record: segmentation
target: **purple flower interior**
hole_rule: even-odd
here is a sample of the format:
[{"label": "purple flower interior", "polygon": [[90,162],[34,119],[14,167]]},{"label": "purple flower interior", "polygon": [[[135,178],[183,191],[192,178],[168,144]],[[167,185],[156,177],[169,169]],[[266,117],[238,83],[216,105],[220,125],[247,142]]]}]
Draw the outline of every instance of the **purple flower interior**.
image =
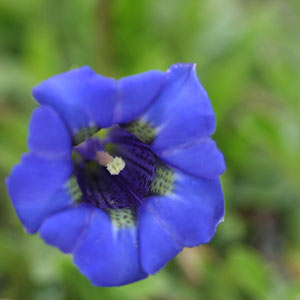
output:
[{"label": "purple flower interior", "polygon": [[[114,126],[107,137],[102,140],[97,137],[89,138],[78,146],[74,147],[75,154],[73,159],[76,178],[82,193],[82,201],[93,205],[100,208],[111,208],[116,209],[137,207],[150,193],[151,185],[155,175],[155,166],[157,158],[148,145],[140,141],[137,137],[118,126]],[[104,166],[100,165],[95,159],[97,151],[106,151],[112,155],[120,157],[123,159],[126,165],[119,175],[111,175]]]}]

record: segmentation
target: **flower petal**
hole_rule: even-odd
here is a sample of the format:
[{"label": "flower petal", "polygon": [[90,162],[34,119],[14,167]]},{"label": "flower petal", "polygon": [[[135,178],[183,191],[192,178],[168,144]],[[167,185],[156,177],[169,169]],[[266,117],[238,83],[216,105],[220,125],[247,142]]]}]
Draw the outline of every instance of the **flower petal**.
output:
[{"label": "flower petal", "polygon": [[220,175],[225,171],[225,164],[223,155],[217,147],[215,142],[210,138],[202,138],[198,142],[187,145],[183,147],[176,147],[173,149],[169,149],[165,151],[157,153],[156,154],[169,165],[177,168],[186,173],[196,176],[207,178],[215,178]]},{"label": "flower petal", "polygon": [[157,219],[163,220],[166,228],[182,245],[190,247],[209,242],[215,232],[217,225],[223,220],[224,214],[224,199],[219,179],[206,179],[198,178],[177,172],[175,175],[174,189],[172,194],[158,197],[150,197],[144,209],[156,216]]},{"label": "flower petal", "polygon": [[31,151],[37,154],[50,157],[61,157],[65,156],[68,157],[71,155],[72,149],[71,138],[68,130],[63,122],[55,111],[49,107],[45,106],[38,107],[33,113],[30,124],[28,143],[28,146]]},{"label": "flower petal", "polygon": [[72,161],[64,159],[62,160],[47,159],[28,153],[23,156],[21,161],[13,170],[6,182],[9,194],[18,215],[22,223],[29,233],[33,233],[37,231],[43,220],[48,216],[69,206],[72,202],[66,183],[71,175],[72,169]]},{"label": "flower petal", "polygon": [[[115,123],[125,123],[133,120],[149,106],[162,87],[165,77],[165,72],[151,71],[123,78],[118,81],[96,74],[93,70],[88,67],[83,67],[53,77],[43,82],[33,89],[33,94],[39,103],[51,105],[61,116],[71,130],[74,137],[79,134],[82,129],[99,128],[109,127]],[[92,129],[90,134],[95,133]]]},{"label": "flower petal", "polygon": [[42,104],[47,104],[53,107],[61,116],[75,136],[82,128],[91,128],[92,126],[101,127],[108,127],[112,125],[115,100],[115,96],[116,80],[104,77],[95,73],[90,67],[83,67],[53,77],[46,80],[33,89],[33,94],[37,101]]},{"label": "flower petal", "polygon": [[139,74],[126,77],[119,80],[118,82],[117,99],[115,114],[115,123],[126,123],[131,121],[144,111],[152,102],[156,97],[161,90],[166,76],[166,72],[154,71],[154,70]]},{"label": "flower petal", "polygon": [[84,231],[88,226],[91,219],[93,213],[95,209],[91,206],[85,205],[80,205],[63,211],[53,215],[47,218],[43,223],[40,229],[41,236],[47,243],[57,247],[62,251],[66,253],[71,253],[80,239]]},{"label": "flower petal", "polygon": [[192,140],[196,140],[211,135],[215,129],[215,116],[206,92],[197,78],[196,69],[194,64],[178,64],[173,66],[168,70],[166,80],[162,91],[156,100],[146,113],[141,116],[142,120],[147,122],[156,129],[157,135],[152,145],[153,150],[156,152],[166,151],[168,149],[183,145]]},{"label": "flower petal", "polygon": [[143,273],[139,265],[138,244],[135,227],[131,228],[118,228],[114,226],[108,215],[100,209],[96,209],[90,224],[84,233],[74,253],[74,261],[82,273],[89,278],[94,285],[99,286],[117,286],[125,284],[145,278],[147,275]]},{"label": "flower petal", "polygon": [[153,274],[163,267],[167,263],[175,256],[181,251],[182,247],[176,239],[168,229],[166,225],[154,211],[152,212],[147,205],[143,205],[139,208],[138,215],[139,236],[140,246],[141,263],[144,271],[149,274]]}]

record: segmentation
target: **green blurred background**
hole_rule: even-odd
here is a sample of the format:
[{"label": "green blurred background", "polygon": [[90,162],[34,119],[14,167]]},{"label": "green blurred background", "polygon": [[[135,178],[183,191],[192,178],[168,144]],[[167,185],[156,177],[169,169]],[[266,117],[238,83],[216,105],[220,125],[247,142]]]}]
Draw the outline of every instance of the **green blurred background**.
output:
[{"label": "green blurred background", "polygon": [[[300,0],[109,0],[0,0],[0,250],[0,298],[30,300],[50,299],[65,300],[123,299],[180,300],[237,300],[241,299],[276,300],[300,299],[300,93]],[[36,105],[31,96],[31,87],[45,78],[78,66],[89,65],[99,73],[109,76],[118,77],[153,69],[165,70],[174,62],[196,62],[199,77],[209,94],[217,115],[218,127],[214,137],[226,157],[227,171],[222,177],[226,200],[226,221],[219,226],[215,238],[207,245],[185,250],[163,270],[146,280],[120,288],[94,288],[72,265],[71,258],[46,245],[36,236],[27,235],[19,223],[6,192],[4,179],[26,148],[27,128],[31,112]]]}]

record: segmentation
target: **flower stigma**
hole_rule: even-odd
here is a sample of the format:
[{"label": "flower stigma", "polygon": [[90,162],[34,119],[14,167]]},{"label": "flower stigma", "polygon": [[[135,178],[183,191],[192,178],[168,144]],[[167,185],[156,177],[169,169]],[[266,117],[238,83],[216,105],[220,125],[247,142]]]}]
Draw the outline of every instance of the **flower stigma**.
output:
[{"label": "flower stigma", "polygon": [[105,166],[108,171],[111,175],[119,175],[121,171],[125,168],[126,164],[122,158],[117,156],[115,157],[111,156],[108,152],[102,151],[97,151],[96,156],[96,160],[100,165]]}]

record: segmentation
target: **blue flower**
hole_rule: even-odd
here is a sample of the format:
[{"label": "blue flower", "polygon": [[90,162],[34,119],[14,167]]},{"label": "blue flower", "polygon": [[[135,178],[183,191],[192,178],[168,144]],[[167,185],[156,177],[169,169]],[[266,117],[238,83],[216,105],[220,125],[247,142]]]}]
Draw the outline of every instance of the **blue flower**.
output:
[{"label": "blue flower", "polygon": [[78,268],[95,286],[117,286],[140,280],[156,272],[185,247],[192,247],[208,242],[214,234],[217,226],[224,218],[224,201],[219,176],[225,169],[223,156],[210,136],[215,132],[215,116],[206,92],[198,80],[194,64],[175,64],[167,72],[151,71],[116,80],[98,75],[87,66],[50,78],[34,88],[33,95],[40,105],[33,113],[30,124],[28,143],[29,152],[23,155],[19,164],[15,166],[7,181],[7,187],[14,207],[23,225],[29,233],[39,232],[42,238],[65,253],[71,253]]}]

